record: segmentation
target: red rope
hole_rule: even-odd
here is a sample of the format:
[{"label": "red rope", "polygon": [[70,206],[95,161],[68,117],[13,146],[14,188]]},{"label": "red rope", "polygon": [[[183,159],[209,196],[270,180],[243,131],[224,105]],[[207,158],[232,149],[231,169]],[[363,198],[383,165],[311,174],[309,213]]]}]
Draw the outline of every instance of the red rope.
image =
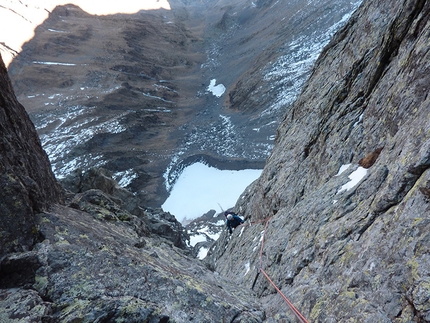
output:
[{"label": "red rope", "polygon": [[260,251],[260,270],[266,278],[281,296],[299,320],[303,323],[309,323],[306,319],[294,306],[282,292],[270,278],[267,273],[263,270],[262,265],[262,256],[264,247],[264,243],[265,235],[268,225],[270,218],[266,219],[265,218],[266,224],[263,233],[262,241]]},{"label": "red rope", "polygon": [[282,292],[275,284],[270,278],[265,271],[261,268],[260,269],[260,270],[266,278],[276,290],[283,298],[287,304],[299,320],[303,323],[308,323],[308,321],[306,319],[294,306]]}]

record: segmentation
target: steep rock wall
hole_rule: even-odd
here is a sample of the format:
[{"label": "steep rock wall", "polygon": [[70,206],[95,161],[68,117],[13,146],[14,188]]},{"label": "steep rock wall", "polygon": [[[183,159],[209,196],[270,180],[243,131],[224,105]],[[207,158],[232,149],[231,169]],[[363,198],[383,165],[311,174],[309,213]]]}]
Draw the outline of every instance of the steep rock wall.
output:
[{"label": "steep rock wall", "polygon": [[[300,96],[286,114],[277,134],[276,144],[261,177],[239,200],[236,207],[253,225],[236,230],[231,240],[223,236],[212,249],[210,263],[219,272],[254,289],[266,304],[268,316],[292,318],[281,298],[263,277],[258,274],[261,265],[310,322],[430,322],[430,220],[429,216],[430,168],[430,103],[429,99],[430,69],[429,61],[430,1],[414,0],[392,2],[380,1],[365,1],[353,16],[346,27],[339,31],[320,56],[311,76]],[[258,220],[271,218],[264,235],[264,249],[259,258],[264,226]],[[364,175],[357,184],[345,187],[357,171]],[[339,174],[342,165],[350,165],[347,170]]]},{"label": "steep rock wall", "polygon": [[33,244],[37,234],[34,217],[35,212],[39,212],[47,208],[50,204],[59,200],[60,190],[52,172],[48,158],[42,147],[36,131],[23,106],[17,101],[4,64],[0,55],[0,115],[0,208],[1,212],[0,231],[0,255],[8,252],[26,250]]}]

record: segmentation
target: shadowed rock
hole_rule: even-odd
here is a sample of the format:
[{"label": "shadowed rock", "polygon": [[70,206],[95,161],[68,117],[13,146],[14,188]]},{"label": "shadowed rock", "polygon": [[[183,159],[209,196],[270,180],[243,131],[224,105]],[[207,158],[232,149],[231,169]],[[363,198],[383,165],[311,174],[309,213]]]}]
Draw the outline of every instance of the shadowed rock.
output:
[{"label": "shadowed rock", "polygon": [[17,100],[13,91],[11,83],[4,64],[0,55],[0,183],[0,208],[1,212],[0,231],[0,256],[8,252],[28,250],[34,243],[37,237],[37,229],[34,217],[35,213],[45,210],[51,203],[58,202],[60,198],[60,188],[55,179],[47,156],[43,149],[33,124],[24,108]]}]

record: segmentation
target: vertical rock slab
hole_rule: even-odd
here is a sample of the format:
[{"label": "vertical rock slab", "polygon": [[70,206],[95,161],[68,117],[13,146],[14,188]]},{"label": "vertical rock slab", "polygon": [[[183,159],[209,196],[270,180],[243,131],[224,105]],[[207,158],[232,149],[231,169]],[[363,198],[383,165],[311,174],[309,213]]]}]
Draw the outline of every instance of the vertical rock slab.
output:
[{"label": "vertical rock slab", "polygon": [[0,56],[0,188],[0,255],[10,252],[26,250],[32,245],[37,234],[35,223],[34,214],[47,208],[50,204],[59,200],[60,196],[60,188],[52,172],[48,158],[42,147],[37,133],[24,108],[17,100],[12,88],[11,83],[5,66]]},{"label": "vertical rock slab", "polygon": [[[319,57],[311,75],[301,94],[286,114],[279,128],[274,149],[259,180],[255,182],[236,207],[244,217],[255,223],[232,235],[231,240],[220,238],[219,243],[209,251],[216,271],[251,287],[262,297],[267,316],[274,317],[281,314],[279,297],[265,279],[257,275],[260,265],[310,322],[430,322],[430,249],[429,193],[430,189],[430,103],[429,99],[430,69],[429,35],[430,31],[430,2],[419,0],[396,2],[373,0],[364,2],[351,18],[346,27],[338,32]],[[259,220],[271,218],[266,231]],[[264,251],[260,251],[262,231],[264,234]]]}]

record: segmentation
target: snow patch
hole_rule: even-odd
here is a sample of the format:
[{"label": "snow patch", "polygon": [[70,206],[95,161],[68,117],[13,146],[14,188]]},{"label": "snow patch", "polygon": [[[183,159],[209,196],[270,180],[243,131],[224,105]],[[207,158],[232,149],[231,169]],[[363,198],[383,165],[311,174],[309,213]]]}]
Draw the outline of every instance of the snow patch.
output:
[{"label": "snow patch", "polygon": [[70,63],[53,62],[34,61],[33,60],[33,64],[49,65],[64,66],[75,66],[78,64]]},{"label": "snow patch", "polygon": [[88,165],[95,167],[103,166],[103,163],[98,161],[102,159],[102,155],[95,156],[90,154],[77,157],[71,160],[68,157],[74,148],[92,139],[96,134],[107,133],[116,134],[127,130],[121,123],[121,118],[131,112],[128,111],[110,118],[103,118],[94,114],[95,107],[77,106],[66,108],[66,111],[53,111],[49,113],[34,116],[37,120],[36,124],[42,144],[49,157],[55,176],[60,179],[63,178],[79,167],[84,168]]},{"label": "snow patch", "polygon": [[366,175],[368,171],[368,170],[360,166],[357,169],[348,176],[348,177],[352,180],[342,186],[337,193],[338,194],[346,190],[347,191],[351,189],[359,183]]},{"label": "snow patch", "polygon": [[352,165],[350,164],[345,164],[347,165],[342,165],[339,170],[337,174],[334,176],[338,176],[340,175]]},{"label": "snow patch", "polygon": [[353,128],[355,128],[359,125],[358,124],[362,122],[363,118],[363,114],[362,113],[359,117],[358,121],[354,123]]},{"label": "snow patch", "polygon": [[244,276],[246,276],[250,270],[250,264],[248,261],[245,265],[245,272]]},{"label": "snow patch", "polygon": [[131,184],[132,181],[138,177],[138,174],[131,169],[121,172],[118,172],[114,174],[113,173],[113,177],[118,183],[121,187],[126,187]]},{"label": "snow patch", "polygon": [[58,33],[68,33],[68,31],[61,30],[57,30],[49,28],[48,31]]},{"label": "snow patch", "polygon": [[229,208],[235,204],[240,195],[248,185],[260,176],[262,170],[249,169],[237,171],[231,170],[220,170],[200,162],[191,165],[185,168],[174,185],[169,196],[162,206],[164,210],[174,215],[180,222],[197,218],[212,209],[217,210],[221,204],[224,208]]},{"label": "snow patch", "polygon": [[201,260],[205,258],[207,254],[209,249],[204,247],[203,247],[199,249],[199,254],[198,252],[197,258]]},{"label": "snow patch", "polygon": [[190,237],[190,244],[193,248],[197,243],[202,242],[206,242],[207,240],[206,236],[203,234],[199,234],[201,235],[194,235]]},{"label": "snow patch", "polygon": [[215,85],[216,83],[216,79],[212,79],[210,82],[210,84],[207,89],[210,93],[211,91],[213,95],[219,98],[220,97],[223,95],[226,90],[225,86],[222,84]]}]

